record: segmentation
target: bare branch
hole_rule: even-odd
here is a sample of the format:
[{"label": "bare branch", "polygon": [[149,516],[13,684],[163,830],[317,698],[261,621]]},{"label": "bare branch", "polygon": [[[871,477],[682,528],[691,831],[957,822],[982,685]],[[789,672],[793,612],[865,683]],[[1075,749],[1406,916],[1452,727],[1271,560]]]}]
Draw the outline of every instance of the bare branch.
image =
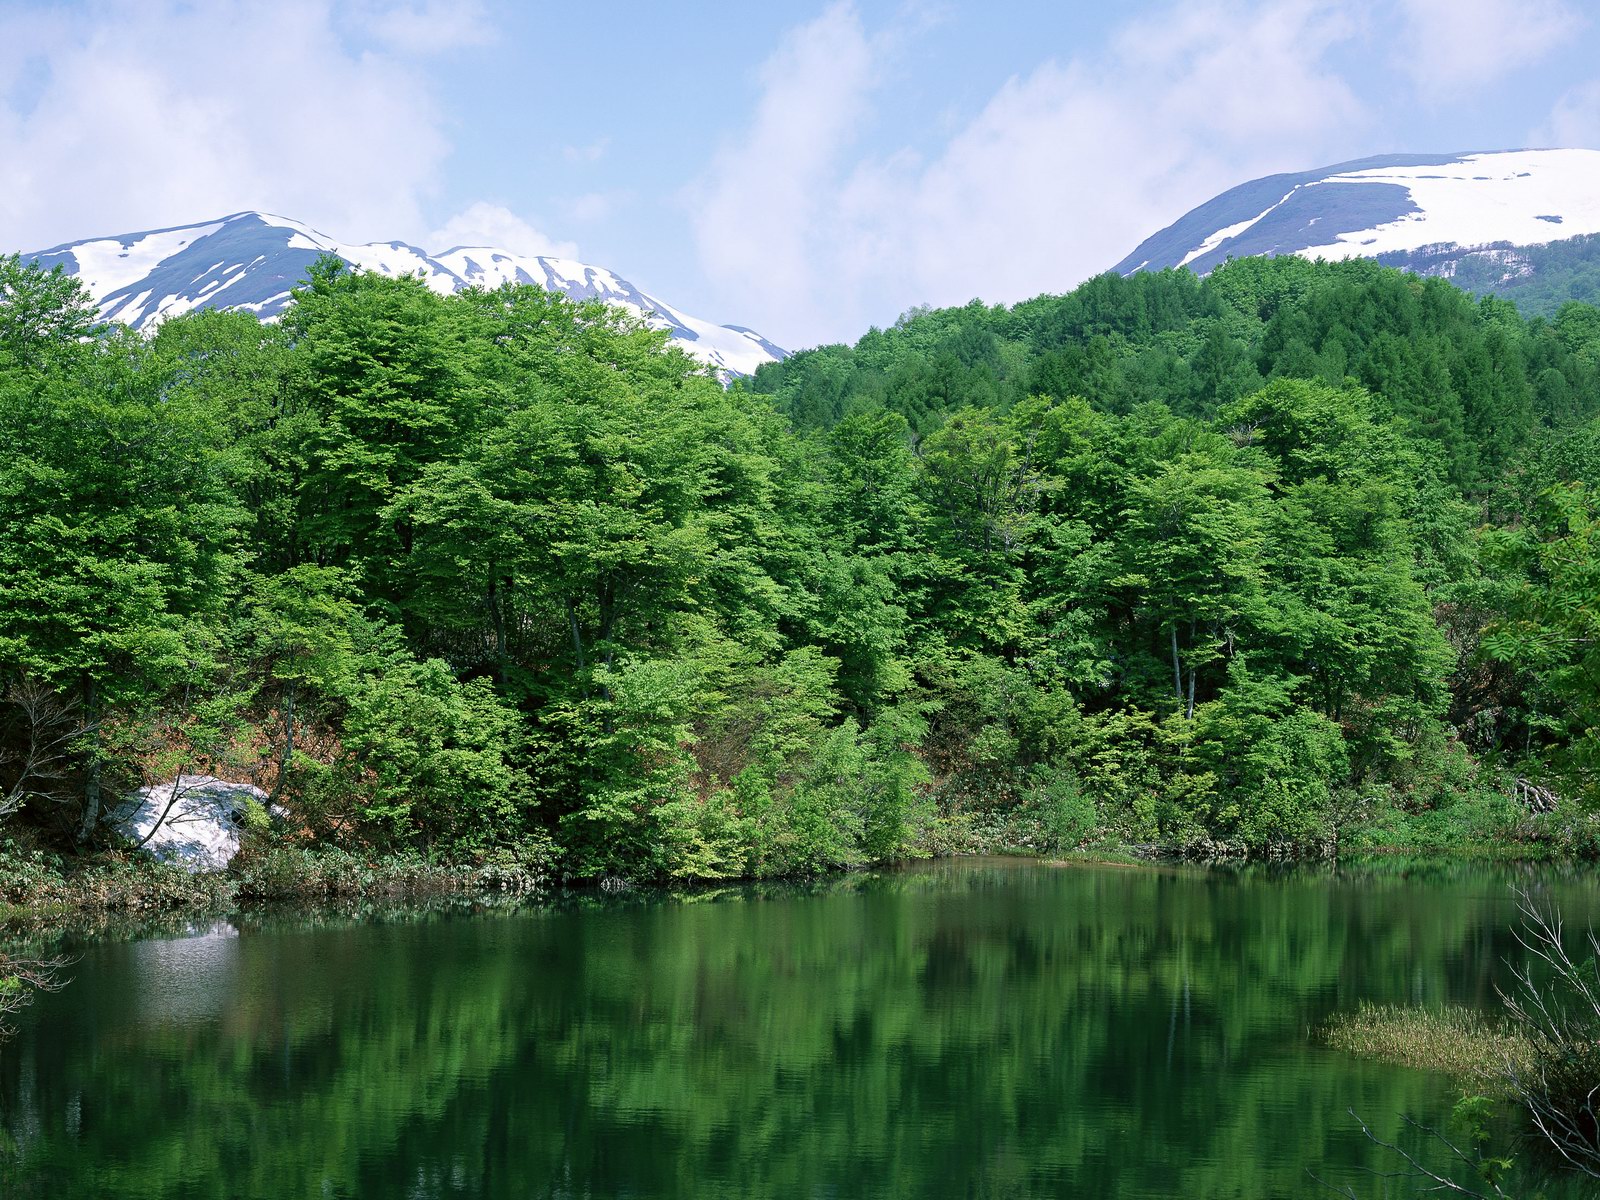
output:
[{"label": "bare branch", "polygon": [[46,959],[12,958],[0,952],[0,1042],[4,1041],[14,1032],[6,1020],[31,1004],[37,993],[59,991],[68,981],[59,975],[71,961],[63,956]]},{"label": "bare branch", "polygon": [[[1401,1147],[1378,1136],[1354,1110],[1349,1110],[1367,1138],[1377,1145],[1397,1155],[1412,1168],[1411,1172],[1388,1176],[1392,1178],[1408,1174],[1412,1177],[1431,1181],[1433,1185],[1427,1191],[1446,1191],[1483,1200],[1491,1200],[1495,1197],[1504,1197],[1505,1193],[1492,1181],[1487,1181],[1494,1192],[1487,1194],[1462,1186],[1422,1164],[1415,1156]],[[1423,1125],[1408,1117],[1402,1117],[1407,1125],[1432,1137],[1448,1148],[1455,1158],[1477,1170],[1477,1163],[1435,1128]]]},{"label": "bare branch", "polygon": [[1585,940],[1592,954],[1581,964],[1567,951],[1562,916],[1552,905],[1538,903],[1526,889],[1514,889],[1522,925],[1514,933],[1529,959],[1511,971],[1513,985],[1499,991],[1510,1018],[1534,1048],[1532,1064],[1504,1063],[1503,1072],[1512,1094],[1526,1107],[1533,1125],[1570,1167],[1600,1180],[1600,966],[1600,940],[1591,928]]},{"label": "bare branch", "polygon": [[8,686],[0,701],[11,707],[15,731],[13,743],[0,752],[0,765],[15,773],[10,785],[0,792],[0,818],[18,811],[32,798],[49,795],[53,787],[66,778],[80,740],[92,730],[75,716],[75,706],[63,699],[56,689],[27,675]]}]

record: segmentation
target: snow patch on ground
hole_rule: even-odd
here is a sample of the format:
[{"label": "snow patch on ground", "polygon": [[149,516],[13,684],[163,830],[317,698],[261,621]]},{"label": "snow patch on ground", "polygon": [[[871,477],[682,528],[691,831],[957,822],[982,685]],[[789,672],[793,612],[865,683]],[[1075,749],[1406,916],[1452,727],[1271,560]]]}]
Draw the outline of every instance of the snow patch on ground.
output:
[{"label": "snow patch on ground", "polygon": [[160,861],[177,864],[192,872],[224,870],[238,851],[245,814],[250,803],[265,804],[268,795],[260,788],[201,775],[182,775],[173,781],[141,789],[130,799],[131,811],[113,821],[113,829],[137,843],[144,839],[143,848]]}]

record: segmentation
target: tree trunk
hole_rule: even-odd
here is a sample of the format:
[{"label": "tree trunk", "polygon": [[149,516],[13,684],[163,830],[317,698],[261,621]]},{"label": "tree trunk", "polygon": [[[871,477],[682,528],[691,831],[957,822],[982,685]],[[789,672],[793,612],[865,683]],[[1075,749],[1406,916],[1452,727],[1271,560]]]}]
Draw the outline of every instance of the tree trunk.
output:
[{"label": "tree trunk", "polygon": [[566,603],[569,619],[570,629],[576,657],[576,664],[579,672],[585,671],[586,665],[576,612],[576,602],[569,598]]},{"label": "tree trunk", "polygon": [[[1189,677],[1187,711],[1186,715],[1187,719],[1192,720],[1194,713],[1197,667],[1191,660],[1189,672]],[[1195,624],[1191,620],[1191,650],[1193,648],[1195,637]]]},{"label": "tree trunk", "polygon": [[497,579],[490,583],[488,601],[495,640],[496,675],[502,690],[506,684],[507,637],[504,611],[503,592]]},{"label": "tree trunk", "polygon": [[1183,698],[1182,676],[1179,655],[1177,630],[1175,622],[1170,626],[1172,656],[1175,684],[1175,697],[1181,705]]},{"label": "tree trunk", "polygon": [[85,727],[90,736],[89,755],[85,776],[83,820],[77,836],[79,844],[87,843],[99,824],[101,804],[100,733],[98,715],[98,693],[96,684],[92,676],[86,676],[83,682]]},{"label": "tree trunk", "polygon": [[294,741],[295,703],[298,684],[290,680],[285,693],[283,717],[285,740],[279,764],[280,770],[269,800],[269,804],[282,794],[292,760]]},{"label": "tree trunk", "polygon": [[[608,582],[600,589],[597,597],[599,609],[599,623],[598,638],[605,648],[601,659],[607,673],[601,678],[609,678],[609,672],[614,660],[616,647],[612,640],[616,616],[616,593],[614,585]],[[601,687],[602,698],[609,704],[614,699],[609,684],[603,683]],[[613,731],[611,714],[607,711],[605,726],[608,735]]]}]

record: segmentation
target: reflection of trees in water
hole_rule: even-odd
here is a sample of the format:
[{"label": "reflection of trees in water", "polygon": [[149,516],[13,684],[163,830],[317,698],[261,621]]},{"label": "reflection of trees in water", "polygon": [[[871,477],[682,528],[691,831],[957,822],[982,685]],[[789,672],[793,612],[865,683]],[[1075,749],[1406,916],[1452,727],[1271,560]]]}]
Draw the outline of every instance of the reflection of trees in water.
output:
[{"label": "reflection of trees in water", "polygon": [[[1257,873],[955,865],[831,881],[804,889],[724,889],[671,905],[633,896],[472,920],[452,913],[396,924],[260,931],[245,919],[227,970],[226,1001],[179,1023],[134,1029],[124,1015],[157,980],[134,973],[135,947],[103,946],[46,1027],[19,1042],[32,1064],[26,1088],[16,1061],[0,1057],[0,1123],[13,1130],[24,1092],[33,1124],[7,1168],[16,1177],[130,1196],[170,1192],[177,1163],[193,1196],[394,1195],[1256,1195],[1305,1193],[1305,1167],[1379,1161],[1345,1112],[1356,1106],[1386,1138],[1405,1137],[1397,1114],[1438,1112],[1450,1099],[1443,1081],[1346,1059],[1311,1043],[1306,1031],[1355,1002],[1490,1001],[1498,958],[1510,950],[1507,889],[1482,874],[1422,885],[1392,874],[1352,881],[1314,872],[1263,879]],[[75,1096],[81,1113],[75,1137],[66,1117]]]}]

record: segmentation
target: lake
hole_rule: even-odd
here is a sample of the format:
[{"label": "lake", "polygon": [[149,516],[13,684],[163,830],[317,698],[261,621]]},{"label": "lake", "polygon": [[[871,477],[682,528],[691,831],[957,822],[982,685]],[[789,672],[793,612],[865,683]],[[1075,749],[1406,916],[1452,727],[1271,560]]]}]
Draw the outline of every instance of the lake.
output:
[{"label": "lake", "polygon": [[1310,1173],[1374,1196],[1410,1194],[1359,1172],[1399,1165],[1363,1136],[1349,1109],[1386,1136],[1408,1138],[1399,1114],[1440,1123],[1459,1093],[1433,1075],[1350,1058],[1320,1044],[1318,1028],[1363,1001],[1494,1006],[1512,941],[1513,880],[1559,901],[1573,927],[1600,915],[1600,888],[1589,872],[1388,865],[1340,872],[1079,866],[981,858],[928,864],[797,887],[739,887],[678,897],[582,897],[546,906],[357,919],[257,913],[187,935],[84,943],[67,989],[39,1000],[0,1055],[0,1196],[137,1197],[1247,1197],[1327,1195]]}]

